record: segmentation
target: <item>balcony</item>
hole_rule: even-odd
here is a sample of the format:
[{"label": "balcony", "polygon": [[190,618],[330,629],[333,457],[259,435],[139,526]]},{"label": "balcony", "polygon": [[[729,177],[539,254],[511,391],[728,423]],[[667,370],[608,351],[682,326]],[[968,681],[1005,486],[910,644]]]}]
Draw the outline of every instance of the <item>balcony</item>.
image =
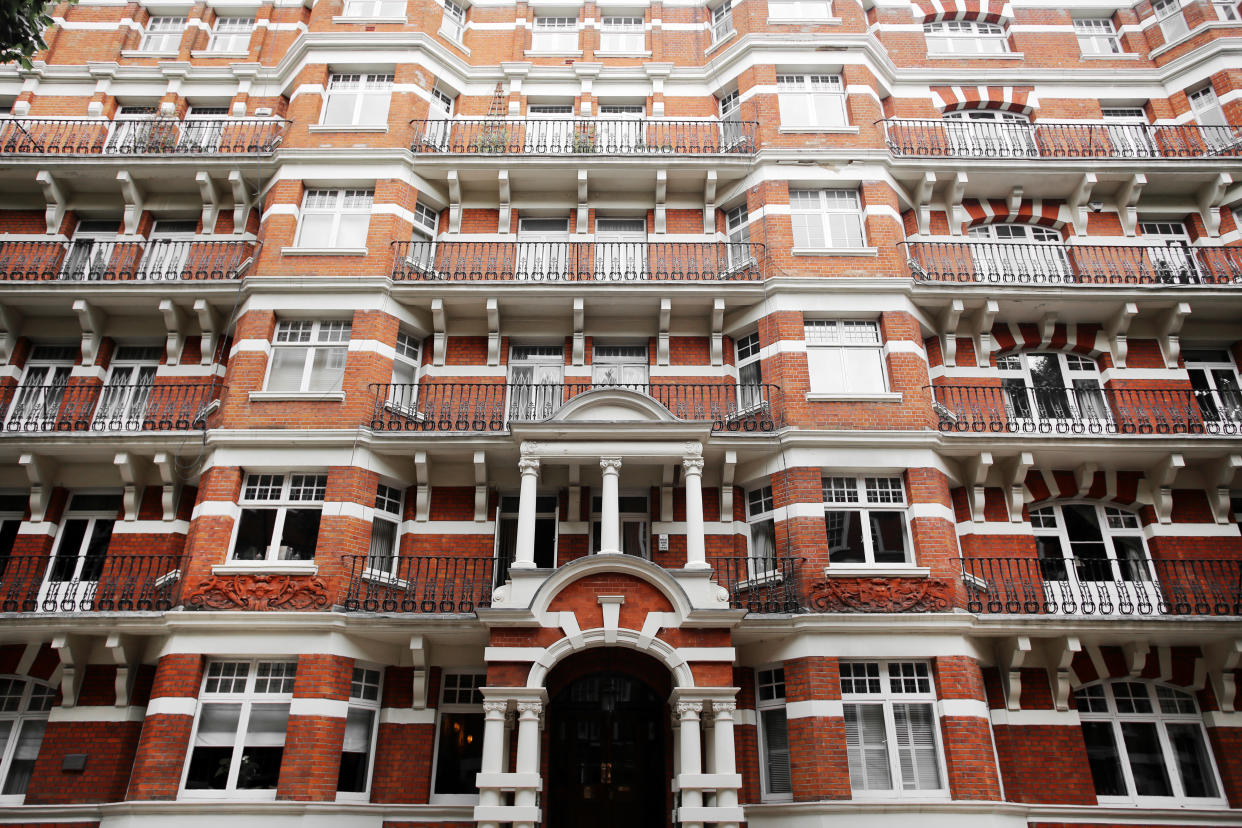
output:
[{"label": "balcony", "polygon": [[522,119],[483,118],[479,119],[431,120],[414,119],[411,123],[415,136],[410,148],[416,154],[457,154],[555,156],[645,156],[752,155],[756,150],[757,123],[748,121],[614,119]]},{"label": "balcony", "polygon": [[1088,385],[1057,387],[931,385],[940,431],[976,434],[1020,434],[1042,436],[1097,437],[1115,435],[1236,435],[1242,432],[1242,399],[1236,392],[1182,389],[1114,389]]},{"label": "balcony", "polygon": [[133,119],[123,120],[39,118],[13,118],[0,120],[0,154],[40,156],[40,160],[47,161],[46,156],[172,156],[259,155],[272,153],[280,142],[288,122],[281,119],[192,119],[183,121],[172,118]]},{"label": "balcony", "polygon": [[729,282],[751,282],[763,279],[764,245],[753,243],[682,242],[559,242],[448,241],[442,242],[393,242],[393,281],[473,281],[581,283],[716,281]]},{"label": "balcony", "polygon": [[3,414],[2,430],[9,433],[139,433],[198,430],[206,427],[206,406],[221,395],[223,388],[218,380],[213,382],[165,384],[98,385],[29,384],[0,388],[0,410]]},{"label": "balcony", "polygon": [[728,591],[730,608],[746,610],[751,613],[774,614],[791,614],[805,611],[807,604],[798,580],[804,559],[789,557],[731,557],[708,556],[707,560],[713,570],[715,581]]},{"label": "balcony", "polygon": [[77,240],[73,241],[0,241],[0,280],[13,281],[86,282],[161,282],[236,279],[245,268],[257,245],[251,241],[215,241],[167,240],[121,241]]},{"label": "balcony", "polygon": [[770,432],[784,425],[783,397],[779,385],[692,384],[671,381],[666,383],[602,385],[588,382],[535,384],[431,382],[423,384],[371,384],[374,400],[369,426],[379,432],[444,432],[479,433],[507,431],[514,423],[539,423],[552,417],[569,401],[588,392],[608,390],[638,393],[666,408],[674,417],[687,422],[709,422],[713,432]]},{"label": "balcony", "polygon": [[1103,558],[1050,559],[999,557],[963,559],[961,563],[968,590],[967,610],[972,613],[989,614],[1116,616],[1242,616],[1242,560],[1111,560]]},{"label": "balcony", "polygon": [[1044,243],[940,242],[904,242],[908,265],[915,281],[926,283],[1041,286],[1091,286],[1217,287],[1242,285],[1242,247],[1217,247],[1053,244]]},{"label": "balcony", "polygon": [[171,610],[180,603],[182,559],[179,555],[154,554],[132,555],[92,555],[88,552],[86,556],[11,555],[0,557],[0,613],[23,613],[150,612]]},{"label": "balcony", "polygon": [[887,146],[894,157],[997,159],[1107,159],[1132,160],[1207,159],[1242,157],[1242,126],[1156,125],[1116,123],[1072,123],[939,119],[889,119],[883,121]]}]

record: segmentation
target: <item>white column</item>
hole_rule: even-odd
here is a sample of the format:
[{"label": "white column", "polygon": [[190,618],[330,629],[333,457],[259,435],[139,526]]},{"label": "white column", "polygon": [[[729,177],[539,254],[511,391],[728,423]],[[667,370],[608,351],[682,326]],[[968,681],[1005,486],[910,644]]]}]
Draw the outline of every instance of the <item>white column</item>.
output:
[{"label": "white column", "polygon": [[704,462],[701,457],[683,458],[683,466],[685,474],[686,504],[686,544],[687,550],[686,569],[704,569],[709,567],[705,557],[705,532],[702,497],[702,474]]},{"label": "white column", "polygon": [[[505,736],[507,701],[485,701],[483,705],[485,717],[480,775],[503,773],[508,753]],[[479,789],[479,806],[497,806],[503,803],[498,789],[480,784]],[[498,828],[498,822],[479,822],[477,828]]]},{"label": "white column", "polygon": [[[540,771],[540,728],[543,705],[542,701],[519,701],[517,705],[518,717],[517,751],[515,772],[519,774],[529,774],[538,775]],[[519,788],[515,795],[514,806],[535,808],[538,804],[537,791],[527,788]],[[534,823],[526,822],[514,822],[514,828],[534,828]]]},{"label": "white column", "polygon": [[[679,748],[680,760],[679,775],[697,775],[701,773],[701,749],[700,720],[701,702],[678,701],[677,710],[681,723],[679,735]],[[702,795],[698,789],[682,789],[681,794],[681,807],[686,808],[698,808],[702,806]],[[682,821],[682,828],[701,828],[701,823],[687,822]]]},{"label": "white column", "polygon": [[[732,701],[712,701],[712,707],[714,722],[712,752],[714,759],[711,771],[718,774],[736,774],[736,767],[734,733],[734,713],[736,709],[736,703]],[[717,789],[715,805],[719,807],[736,807],[738,803],[737,789],[721,787]],[[736,828],[737,823],[720,823],[719,828]]]},{"label": "white column", "polygon": [[601,536],[599,553],[604,554],[621,554],[619,515],[619,472],[622,462],[620,458],[600,458],[600,464],[602,475],[601,498]]},{"label": "white column", "polygon": [[521,458],[518,465],[521,477],[515,559],[511,565],[512,569],[521,569],[534,568],[534,552],[537,486],[541,462],[535,458]]}]

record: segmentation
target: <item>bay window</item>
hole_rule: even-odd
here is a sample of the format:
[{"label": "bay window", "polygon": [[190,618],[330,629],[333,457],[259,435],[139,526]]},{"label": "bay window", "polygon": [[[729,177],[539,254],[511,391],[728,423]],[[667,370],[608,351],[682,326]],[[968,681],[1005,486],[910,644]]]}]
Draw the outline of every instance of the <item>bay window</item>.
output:
[{"label": "bay window", "polygon": [[183,33],[186,27],[187,18],[179,16],[152,16],[148,21],[143,33],[139,48],[142,52],[167,53],[174,53],[178,51]]},{"label": "bay window", "polygon": [[927,662],[842,661],[840,665],[848,763],[852,790],[855,797],[947,796],[935,707],[936,698]]},{"label": "bay window", "polygon": [[903,482],[900,477],[847,477],[825,476],[822,481],[826,528],[830,562],[845,564],[877,564],[902,565],[911,563]]},{"label": "bay window", "polygon": [[779,74],[777,78],[778,100],[782,128],[830,128],[847,126],[845,89],[841,76],[828,74],[812,75]]},{"label": "bay window", "polygon": [[563,53],[578,51],[578,21],[576,17],[535,16],[534,21],[531,50],[536,52]]},{"label": "bay window", "polygon": [[1081,52],[1084,56],[1091,55],[1112,55],[1121,53],[1121,48],[1113,21],[1109,18],[1075,18],[1074,26]]},{"label": "bay window", "polygon": [[350,126],[366,125],[386,127],[394,75],[382,73],[346,73],[330,75],[321,123],[325,125]]},{"label": "bay window", "polygon": [[606,16],[602,18],[600,29],[600,50],[604,52],[623,53],[635,53],[643,51],[645,43],[644,19],[640,16]]},{"label": "bay window", "polygon": [[842,189],[790,189],[790,208],[795,250],[819,250],[833,248],[859,248],[864,247],[863,219],[859,195],[856,190]]},{"label": "bay window", "polygon": [[973,54],[977,55],[1000,54],[1009,51],[1004,28],[999,24],[967,20],[944,20],[926,23],[923,26],[929,55],[962,55]]},{"label": "bay window", "polygon": [[866,394],[883,393],[887,391],[882,342],[878,323],[870,320],[804,320],[804,331],[811,394]]},{"label": "bay window", "polygon": [[380,707],[380,692],[381,674],[378,669],[354,666],[352,673],[351,685],[337,786],[338,798],[365,800],[365,796],[350,796],[355,795],[365,795],[369,788]]},{"label": "bay window", "polygon": [[241,514],[236,526],[231,561],[310,561],[314,559],[327,478],[326,474],[248,474],[240,497]]},{"label": "bay window", "polygon": [[374,195],[373,189],[309,189],[304,194],[296,246],[303,248],[323,248],[364,249],[366,244]]},{"label": "bay window", "polygon": [[272,345],[269,369],[265,389],[269,392],[302,393],[329,393],[341,390],[352,326],[350,321],[281,320],[277,325]]},{"label": "bay window", "polygon": [[367,564],[367,573],[385,576],[395,576],[399,552],[399,532],[402,513],[403,493],[401,489],[380,482],[377,486]]},{"label": "bay window", "polygon": [[768,667],[756,670],[756,711],[759,722],[761,778],[763,798],[767,800],[791,799],[792,787],[787,719],[785,674],[783,667]]},{"label": "bay window", "polygon": [[189,757],[184,775],[183,788],[193,796],[209,796],[218,791],[220,796],[237,796],[236,791],[256,792],[261,798],[274,798],[279,776],[297,667],[293,661],[214,661],[208,664],[204,675]]},{"label": "bay window", "polygon": [[219,17],[215,20],[211,33],[207,51],[227,53],[239,53],[247,51],[255,19],[247,17]]}]

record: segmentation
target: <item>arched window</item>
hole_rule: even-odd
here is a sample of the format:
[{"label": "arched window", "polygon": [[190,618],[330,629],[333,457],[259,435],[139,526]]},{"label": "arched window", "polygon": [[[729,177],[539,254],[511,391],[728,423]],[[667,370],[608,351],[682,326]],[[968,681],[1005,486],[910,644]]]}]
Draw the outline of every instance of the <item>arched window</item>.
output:
[{"label": "arched window", "polygon": [[[1029,118],[1024,114],[995,109],[970,108],[947,112],[943,115],[951,146],[956,154],[971,157],[1019,157],[1038,156],[1039,152]],[[998,42],[1005,43],[1002,37]]]},{"label": "arched window", "polygon": [[1206,800],[1223,800],[1214,762],[1206,740],[1201,715],[1194,696],[1182,690],[1149,681],[1116,680],[1090,684],[1076,690],[1075,696],[1095,790],[1101,804],[1121,803],[1151,805],[1175,804],[1169,800],[1192,800],[1189,804],[1201,805]]},{"label": "arched window", "polygon": [[1049,424],[1108,423],[1111,417],[1101,386],[1099,369],[1095,360],[1077,354],[1057,352],[1021,352],[999,356],[996,363],[1002,377],[1007,418],[1023,426]]},{"label": "arched window", "polygon": [[1101,613],[1151,613],[1160,603],[1159,591],[1137,514],[1116,507],[1090,503],[1047,504],[1029,512],[1049,606],[1054,605],[1066,612]]},{"label": "arched window", "polygon": [[0,793],[0,802],[20,802],[26,792],[41,745],[50,709],[53,705],[56,689],[44,683],[20,677],[0,677],[0,773],[3,783]]}]

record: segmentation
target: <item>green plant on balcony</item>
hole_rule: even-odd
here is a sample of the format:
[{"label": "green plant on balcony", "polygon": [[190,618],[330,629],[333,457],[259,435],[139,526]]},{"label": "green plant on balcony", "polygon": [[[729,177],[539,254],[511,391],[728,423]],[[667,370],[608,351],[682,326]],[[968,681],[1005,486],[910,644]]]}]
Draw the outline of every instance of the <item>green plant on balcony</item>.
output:
[{"label": "green plant on balcony", "polygon": [[597,151],[596,142],[596,137],[594,129],[581,129],[576,131],[573,137],[573,151],[576,153],[593,153]]},{"label": "green plant on balcony", "polygon": [[482,153],[501,154],[508,151],[509,135],[507,130],[500,128],[493,128],[480,133],[476,141],[476,151]]}]

